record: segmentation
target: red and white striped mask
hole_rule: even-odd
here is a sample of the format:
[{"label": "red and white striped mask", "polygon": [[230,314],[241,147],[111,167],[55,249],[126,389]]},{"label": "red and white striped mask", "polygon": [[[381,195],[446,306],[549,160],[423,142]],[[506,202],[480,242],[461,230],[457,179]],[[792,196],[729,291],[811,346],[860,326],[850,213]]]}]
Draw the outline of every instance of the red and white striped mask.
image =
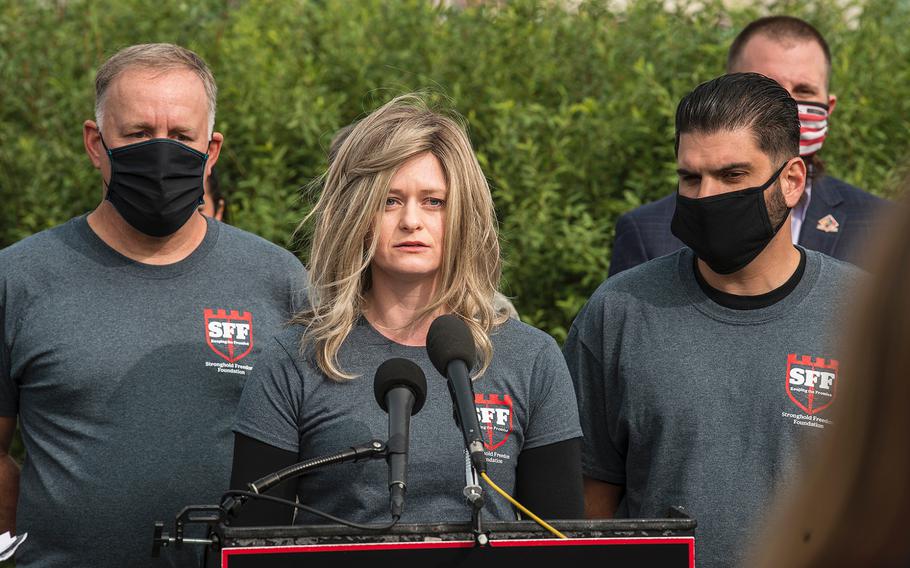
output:
[{"label": "red and white striped mask", "polygon": [[828,131],[828,105],[822,103],[803,101],[797,101],[800,124],[800,157],[806,157],[815,154],[822,146]]}]

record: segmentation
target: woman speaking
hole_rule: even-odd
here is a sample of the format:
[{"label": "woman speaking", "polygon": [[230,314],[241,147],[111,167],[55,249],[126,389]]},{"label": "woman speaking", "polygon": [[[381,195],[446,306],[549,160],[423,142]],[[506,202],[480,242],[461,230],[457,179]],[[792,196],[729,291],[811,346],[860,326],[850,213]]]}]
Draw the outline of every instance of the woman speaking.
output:
[{"label": "woman speaking", "polygon": [[[571,380],[556,342],[545,333],[496,311],[492,302],[500,280],[500,251],[491,193],[464,129],[453,119],[430,109],[419,96],[405,95],[392,100],[359,122],[340,147],[323,179],[321,196],[303,225],[309,227],[309,304],[283,333],[269,340],[243,392],[237,418],[232,487],[240,489],[257,478],[299,461],[330,454],[370,439],[385,440],[390,418],[374,399],[373,378],[382,362],[400,357],[418,364],[427,380],[427,396],[422,409],[411,418],[407,498],[401,522],[462,522],[472,517],[462,492],[465,486],[465,444],[456,422],[445,378],[433,367],[426,350],[428,328],[439,315],[451,314],[465,322],[475,343],[476,361],[472,371],[475,401],[489,478],[533,512],[545,518],[583,518],[579,420]],[[389,521],[388,471],[383,461],[369,460],[319,468],[276,487],[274,494],[359,524]],[[308,524],[325,522],[318,516],[277,504],[251,500],[242,507],[237,525]],[[485,519],[514,520],[517,514],[506,498],[485,490]]]}]

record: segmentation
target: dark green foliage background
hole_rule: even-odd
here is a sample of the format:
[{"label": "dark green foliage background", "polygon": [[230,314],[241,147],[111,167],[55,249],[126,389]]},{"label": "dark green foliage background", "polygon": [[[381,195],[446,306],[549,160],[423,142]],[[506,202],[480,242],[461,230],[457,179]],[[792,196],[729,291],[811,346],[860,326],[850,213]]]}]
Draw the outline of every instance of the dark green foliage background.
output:
[{"label": "dark green foliage background", "polygon": [[[169,0],[117,2],[5,0],[0,11],[0,245],[6,245],[93,208],[101,197],[99,177],[83,153],[81,121],[92,116],[94,70],[106,57],[127,44],[156,41],[176,42],[199,52],[212,66],[220,87],[217,127],[227,138],[219,167],[235,224],[283,245],[313,199],[299,190],[325,167],[325,151],[333,132],[399,93],[428,88],[466,116],[478,155],[492,185],[501,225],[505,263],[503,290],[512,297],[523,318],[562,340],[575,313],[607,273],[615,217],[635,206],[674,190],[673,115],[677,100],[699,82],[722,73],[727,44],[746,21],[762,14],[750,9],[728,11],[718,2],[668,11],[660,1],[638,0],[619,12],[603,2],[585,3],[570,12],[553,3],[521,1],[462,10],[434,7],[430,1],[305,1]],[[824,155],[833,174],[882,195],[891,192],[910,142],[907,118],[910,114],[910,10],[906,1],[888,0],[838,8],[824,1],[777,2],[769,12],[802,15],[828,35],[835,55],[832,88],[840,97]]]}]

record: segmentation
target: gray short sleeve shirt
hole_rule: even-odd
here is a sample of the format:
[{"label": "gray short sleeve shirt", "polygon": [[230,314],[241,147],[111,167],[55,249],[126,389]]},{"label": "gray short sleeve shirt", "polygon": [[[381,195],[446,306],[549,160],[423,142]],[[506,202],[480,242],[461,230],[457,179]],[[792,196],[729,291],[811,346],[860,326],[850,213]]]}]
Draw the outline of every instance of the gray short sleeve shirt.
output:
[{"label": "gray short sleeve shirt", "polygon": [[305,286],[305,270],[292,254],[258,237],[209,219],[203,243],[186,259],[167,266],[154,266],[133,261],[112,250],[91,231],[84,216],[0,250],[0,416],[17,416],[27,453],[21,476],[16,528],[30,535],[15,557],[20,568],[67,566],[120,567],[183,565],[194,561],[199,549],[166,550],[154,564],[150,555],[153,521],[169,521],[187,504],[216,503],[228,486],[233,440],[231,429],[242,387],[259,360],[261,349],[295,310]]},{"label": "gray short sleeve shirt", "polygon": [[839,352],[835,343],[846,298],[859,273],[856,268],[813,251],[806,251],[806,270],[794,290],[782,300],[766,308],[743,310],[728,309],[710,300],[699,287],[693,272],[694,256],[688,248],[618,274],[600,286],[574,321],[563,350],[575,384],[584,433],[583,470],[588,477],[626,487],[617,516],[654,518],[665,517],[670,506],[684,506],[698,521],[696,556],[699,566],[727,566],[734,562],[734,551],[741,550],[774,491],[791,476],[795,462],[830,423],[832,409],[838,404]]},{"label": "gray short sleeve shirt", "polygon": [[[271,341],[253,377],[244,390],[235,431],[298,455],[301,460],[336,452],[353,444],[387,438],[388,416],[374,400],[373,381],[377,367],[388,358],[403,357],[420,365],[427,379],[428,391],[425,407],[411,419],[407,501],[401,522],[449,522],[470,520],[470,513],[462,495],[465,484],[463,439],[453,417],[453,407],[445,380],[430,363],[424,347],[410,347],[391,342],[361,318],[338,353],[342,369],[360,376],[350,381],[332,381],[317,369],[312,357],[299,355],[301,328],[290,328]],[[475,399],[491,479],[511,494],[515,488],[515,472],[521,451],[581,436],[574,394],[568,372],[555,341],[545,333],[511,319],[491,333],[495,353],[488,371],[474,383]],[[301,477],[297,487],[300,502],[329,513],[357,522],[383,522],[388,519],[387,466],[382,460],[332,466]],[[511,505],[488,489],[485,511],[490,519],[515,519]],[[299,513],[297,523],[322,523],[319,518]]]}]

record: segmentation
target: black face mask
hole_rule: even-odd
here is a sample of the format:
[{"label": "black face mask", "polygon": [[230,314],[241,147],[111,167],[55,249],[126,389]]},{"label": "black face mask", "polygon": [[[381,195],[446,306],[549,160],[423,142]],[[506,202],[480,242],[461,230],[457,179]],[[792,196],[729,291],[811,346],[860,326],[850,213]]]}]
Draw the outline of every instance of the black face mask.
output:
[{"label": "black face mask", "polygon": [[156,237],[162,237],[172,234],[182,227],[203,202],[203,177],[208,156],[177,141],[169,139],[153,139],[108,150],[102,136],[102,143],[107,151],[111,165],[111,178],[107,185],[106,199],[110,201],[119,213],[132,227],[145,234]]},{"label": "black face mask", "polygon": [[777,179],[786,165],[786,162],[763,185],[699,199],[688,198],[677,194],[675,211],[671,224],[671,232],[685,244],[717,274],[730,274],[743,268],[762,252],[782,226],[787,216],[774,228],[771,224],[765,201],[764,193]]}]

